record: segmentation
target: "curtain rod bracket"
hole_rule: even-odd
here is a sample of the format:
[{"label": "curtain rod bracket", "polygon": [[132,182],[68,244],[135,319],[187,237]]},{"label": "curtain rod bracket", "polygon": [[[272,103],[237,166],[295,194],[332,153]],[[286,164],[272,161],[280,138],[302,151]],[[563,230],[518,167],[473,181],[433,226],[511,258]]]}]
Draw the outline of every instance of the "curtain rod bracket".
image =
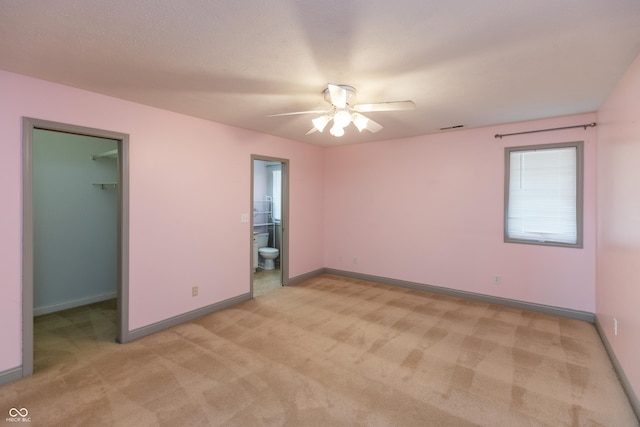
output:
[{"label": "curtain rod bracket", "polygon": [[585,131],[589,127],[594,127],[597,125],[596,122],[592,122],[586,124],[570,126],[554,128],[536,130],[519,132],[504,134],[496,134],[494,138],[498,138],[502,139],[503,137],[510,136],[526,134],[542,132],[562,130],[569,129],[578,128],[582,127]]}]

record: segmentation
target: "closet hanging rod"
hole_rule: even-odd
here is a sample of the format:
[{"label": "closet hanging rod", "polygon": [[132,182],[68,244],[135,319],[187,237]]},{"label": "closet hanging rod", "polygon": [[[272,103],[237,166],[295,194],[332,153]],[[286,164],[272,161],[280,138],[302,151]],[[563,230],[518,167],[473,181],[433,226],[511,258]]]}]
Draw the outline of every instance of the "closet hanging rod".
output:
[{"label": "closet hanging rod", "polygon": [[577,128],[584,128],[585,130],[589,127],[595,127],[597,122],[592,122],[592,123],[570,126],[554,128],[536,130],[519,132],[504,134],[496,134],[494,138],[498,138],[502,139],[504,137],[518,135],[535,133],[561,130]]},{"label": "closet hanging rod", "polygon": [[91,156],[92,160],[95,160],[99,158],[105,157],[109,157],[113,158],[117,157],[118,153],[118,151],[119,150],[115,149],[113,150],[112,150],[96,154],[95,154]]}]

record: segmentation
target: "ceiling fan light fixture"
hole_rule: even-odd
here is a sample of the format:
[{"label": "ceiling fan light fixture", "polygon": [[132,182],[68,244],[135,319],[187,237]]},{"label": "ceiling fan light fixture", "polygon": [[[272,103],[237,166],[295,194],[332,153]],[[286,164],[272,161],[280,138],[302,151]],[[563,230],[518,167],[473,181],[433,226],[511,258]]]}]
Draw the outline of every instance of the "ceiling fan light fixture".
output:
[{"label": "ceiling fan light fixture", "polygon": [[344,110],[340,110],[335,114],[334,119],[334,125],[343,128],[347,126],[348,126],[351,121],[351,116],[348,111]]},{"label": "ceiling fan light fixture", "polygon": [[384,128],[381,124],[360,113],[411,110],[416,108],[415,103],[409,100],[360,104],[355,104],[356,90],[352,86],[333,84],[329,84],[322,92],[324,100],[331,105],[328,110],[313,110],[274,114],[269,117],[305,114],[323,115],[311,120],[313,126],[305,135],[309,135],[316,132],[322,132],[328,126],[329,122],[333,122],[330,128],[330,134],[335,137],[342,137],[345,133],[345,129],[352,121],[359,132],[365,130],[375,134]]},{"label": "ceiling fan light fixture", "polygon": [[358,114],[354,114],[353,119],[353,123],[361,133],[364,129],[366,129],[369,119],[366,117],[362,115]]},{"label": "ceiling fan light fixture", "polygon": [[325,128],[329,121],[329,118],[325,115],[319,117],[312,120],[312,122],[314,126],[319,132],[323,132],[324,128]]},{"label": "ceiling fan light fixture", "polygon": [[331,128],[330,130],[330,134],[335,137],[339,137],[343,136],[345,132],[343,127],[338,126],[335,122],[335,120],[334,119],[334,124]]}]

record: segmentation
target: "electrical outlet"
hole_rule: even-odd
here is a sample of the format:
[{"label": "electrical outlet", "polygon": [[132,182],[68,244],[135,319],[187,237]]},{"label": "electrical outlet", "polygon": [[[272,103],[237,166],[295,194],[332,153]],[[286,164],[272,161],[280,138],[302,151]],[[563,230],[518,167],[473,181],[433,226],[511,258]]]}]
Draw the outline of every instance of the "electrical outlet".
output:
[{"label": "electrical outlet", "polygon": [[193,297],[198,296],[198,290],[199,292],[198,286],[193,286],[192,289],[192,295]]},{"label": "electrical outlet", "polygon": [[496,285],[502,284],[501,283],[501,276],[499,275],[494,275],[493,279],[493,283]]},{"label": "electrical outlet", "polygon": [[244,223],[248,223],[249,221],[249,215],[247,214],[241,214],[241,222]]},{"label": "electrical outlet", "polygon": [[358,264],[358,260],[357,257],[354,257],[353,262],[354,264]]},{"label": "electrical outlet", "polygon": [[614,332],[614,336],[617,336],[618,334],[618,323],[616,318],[613,318],[613,324]]}]

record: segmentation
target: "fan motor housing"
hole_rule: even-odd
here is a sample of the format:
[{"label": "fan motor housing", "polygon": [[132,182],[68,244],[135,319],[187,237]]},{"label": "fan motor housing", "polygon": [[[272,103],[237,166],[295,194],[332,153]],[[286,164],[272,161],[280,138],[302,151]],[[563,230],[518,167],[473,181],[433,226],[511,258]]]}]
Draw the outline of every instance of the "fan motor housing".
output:
[{"label": "fan motor housing", "polygon": [[[352,100],[356,99],[356,90],[354,87],[347,85],[336,85],[334,86],[338,86],[346,91],[346,103],[350,105]],[[328,87],[323,90],[323,96],[326,102],[330,104],[332,103],[331,100],[331,95]]]}]

